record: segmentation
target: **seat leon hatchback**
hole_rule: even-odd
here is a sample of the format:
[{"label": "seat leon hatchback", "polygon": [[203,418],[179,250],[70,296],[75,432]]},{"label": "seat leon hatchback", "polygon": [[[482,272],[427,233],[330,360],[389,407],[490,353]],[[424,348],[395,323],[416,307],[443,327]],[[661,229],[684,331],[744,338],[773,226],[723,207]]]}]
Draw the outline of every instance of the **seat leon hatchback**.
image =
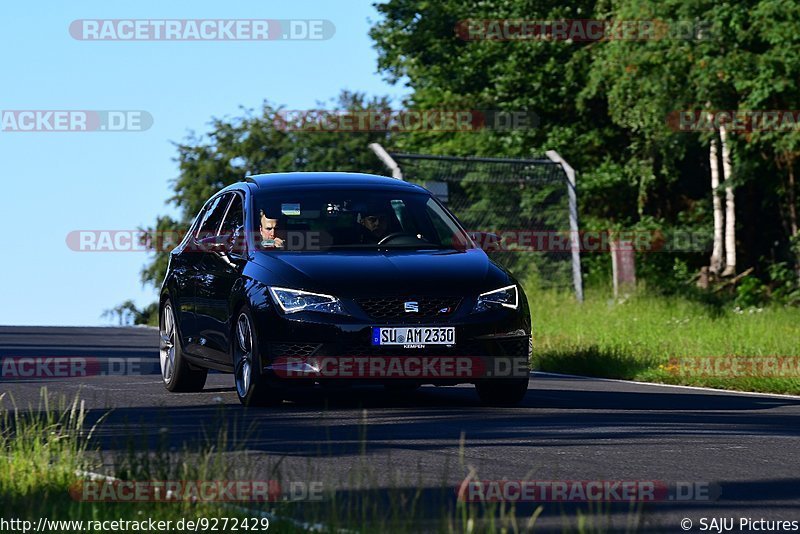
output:
[{"label": "seat leon hatchback", "polygon": [[168,391],[201,391],[209,369],[233,374],[237,395],[244,405],[267,405],[280,402],[288,394],[317,387],[377,384],[404,395],[424,384],[440,385],[473,384],[482,403],[512,405],[522,401],[528,386],[531,331],[528,303],[522,288],[506,270],[492,261],[476,243],[487,241],[468,233],[440,201],[422,187],[388,177],[347,173],[288,173],[251,176],[218,192],[205,203],[185,237],[171,253],[160,296],[160,360],[163,380]]}]

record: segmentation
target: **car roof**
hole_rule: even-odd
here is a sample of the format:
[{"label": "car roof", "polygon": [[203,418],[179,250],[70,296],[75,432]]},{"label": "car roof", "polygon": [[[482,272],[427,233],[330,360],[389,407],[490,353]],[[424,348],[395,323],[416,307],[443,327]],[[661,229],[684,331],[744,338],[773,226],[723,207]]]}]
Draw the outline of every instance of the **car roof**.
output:
[{"label": "car roof", "polygon": [[401,180],[389,177],[363,173],[333,172],[290,172],[288,173],[273,173],[248,176],[246,181],[266,190],[304,188],[318,187],[322,186],[335,188],[362,187],[423,192],[427,192],[424,188]]}]

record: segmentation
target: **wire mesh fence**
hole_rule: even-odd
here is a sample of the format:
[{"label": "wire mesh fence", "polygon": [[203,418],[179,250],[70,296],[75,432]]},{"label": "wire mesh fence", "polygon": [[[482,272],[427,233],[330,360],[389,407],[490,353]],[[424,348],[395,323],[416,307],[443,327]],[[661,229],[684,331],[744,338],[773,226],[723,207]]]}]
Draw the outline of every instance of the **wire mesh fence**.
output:
[{"label": "wire mesh fence", "polygon": [[[574,187],[560,164],[547,158],[519,159],[489,158],[470,158],[392,153],[392,157],[400,167],[404,179],[424,186],[436,195],[461,221],[469,232],[485,232],[494,234],[500,239],[499,250],[491,252],[492,259],[509,270],[528,287],[551,288],[574,288],[580,299],[579,263],[579,256],[574,253],[571,238],[577,230],[577,218],[570,225],[570,204],[575,202]],[[576,213],[574,204],[572,214]]]}]

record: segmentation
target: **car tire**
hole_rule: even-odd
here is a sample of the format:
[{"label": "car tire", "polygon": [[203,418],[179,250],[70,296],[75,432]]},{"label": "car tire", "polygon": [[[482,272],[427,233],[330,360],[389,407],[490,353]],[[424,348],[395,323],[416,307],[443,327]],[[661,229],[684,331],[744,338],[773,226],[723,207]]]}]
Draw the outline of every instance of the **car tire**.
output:
[{"label": "car tire", "polygon": [[254,328],[255,322],[248,308],[242,308],[234,315],[235,319],[233,327],[231,347],[232,351],[232,361],[234,368],[234,380],[238,397],[242,405],[249,407],[279,405],[283,400],[279,391],[273,386],[269,384],[265,375],[262,371],[261,357],[256,329]]},{"label": "car tire", "polygon": [[477,392],[482,404],[490,406],[515,406],[521,403],[527,393],[528,385],[528,377],[521,379],[500,379],[483,381],[475,384]]},{"label": "car tire", "polygon": [[159,321],[159,353],[162,376],[166,389],[173,392],[198,392],[203,389],[207,378],[208,369],[192,369],[184,356],[180,336],[178,332],[176,318],[173,307],[170,300],[166,300],[161,311]]}]

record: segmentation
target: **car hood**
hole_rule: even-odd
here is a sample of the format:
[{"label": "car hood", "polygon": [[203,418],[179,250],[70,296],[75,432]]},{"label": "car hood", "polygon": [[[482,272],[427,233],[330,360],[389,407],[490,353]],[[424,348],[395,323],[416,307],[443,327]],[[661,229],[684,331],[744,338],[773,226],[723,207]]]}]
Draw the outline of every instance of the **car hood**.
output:
[{"label": "car hood", "polygon": [[490,260],[484,252],[478,249],[471,249],[466,251],[441,250],[431,251],[386,251],[286,252],[256,252],[254,260],[257,264],[270,271],[290,287],[335,294],[339,296],[354,296],[374,294],[407,294],[422,293],[439,295],[489,290],[508,282],[510,276]]}]

